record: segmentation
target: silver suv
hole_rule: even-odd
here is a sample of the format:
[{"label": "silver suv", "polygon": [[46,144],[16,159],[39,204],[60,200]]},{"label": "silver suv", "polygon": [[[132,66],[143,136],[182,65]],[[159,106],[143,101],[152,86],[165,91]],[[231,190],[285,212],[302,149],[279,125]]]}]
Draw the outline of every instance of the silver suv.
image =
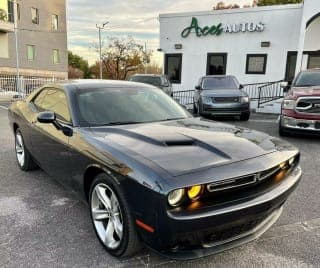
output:
[{"label": "silver suv", "polygon": [[218,75],[214,76],[205,76],[199,79],[199,84],[195,87],[194,104],[194,112],[201,115],[224,116],[240,116],[241,120],[245,121],[249,120],[250,114],[250,100],[248,96],[242,89],[243,87],[234,76],[228,75]]},{"label": "silver suv", "polygon": [[174,95],[173,94],[172,86],[166,75],[152,74],[134,74],[130,79],[130,81],[134,82],[138,82],[152,85],[157,87],[161,89],[167,94],[170,96]]}]

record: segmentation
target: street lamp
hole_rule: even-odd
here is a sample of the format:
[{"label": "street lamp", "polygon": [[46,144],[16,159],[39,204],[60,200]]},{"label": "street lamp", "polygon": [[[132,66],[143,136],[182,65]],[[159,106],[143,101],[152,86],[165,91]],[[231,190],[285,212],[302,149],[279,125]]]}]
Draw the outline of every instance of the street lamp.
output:
[{"label": "street lamp", "polygon": [[13,15],[14,21],[14,28],[15,44],[16,62],[16,81],[17,91],[20,93],[22,93],[21,83],[20,79],[20,75],[19,58],[19,52],[18,29],[18,5],[17,1],[19,0],[11,0],[8,2],[12,2],[14,5]]},{"label": "street lamp", "polygon": [[102,79],[102,45],[101,34],[101,30],[105,28],[104,27],[110,22],[106,22],[101,25],[96,24],[96,28],[98,29],[99,33],[99,47],[100,63],[100,79]]}]

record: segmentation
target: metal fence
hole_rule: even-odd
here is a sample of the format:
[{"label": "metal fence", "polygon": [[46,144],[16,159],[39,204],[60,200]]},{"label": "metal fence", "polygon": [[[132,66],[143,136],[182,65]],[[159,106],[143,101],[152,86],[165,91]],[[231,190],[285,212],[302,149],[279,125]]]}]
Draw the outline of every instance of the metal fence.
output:
[{"label": "metal fence", "polygon": [[261,105],[262,104],[267,103],[272,101],[280,99],[284,97],[284,90],[281,86],[281,82],[282,84],[283,80],[279,80],[281,81],[271,82],[265,85],[259,87],[258,105],[258,109]]},{"label": "metal fence", "polygon": [[193,105],[194,101],[194,90],[187,90],[183,91],[177,91],[173,92],[173,99],[174,99],[181,104],[186,106]]},{"label": "metal fence", "polygon": [[55,82],[59,80],[59,79],[54,78],[32,77],[23,77],[22,75],[18,80],[16,76],[0,76],[0,95],[4,96],[9,95],[7,96],[16,94],[16,96],[24,97],[30,94],[33,90],[46,84]]},{"label": "metal fence", "polygon": [[[257,101],[259,108],[261,104],[269,102],[283,97],[284,95],[283,89],[281,87],[281,83],[284,80],[279,80],[281,81],[269,82],[257,83],[247,84],[243,85],[243,91],[246,92],[252,101]],[[181,104],[188,106],[192,106],[194,102],[194,96],[195,90],[185,90],[181,91],[177,91],[173,92],[173,98]]]}]

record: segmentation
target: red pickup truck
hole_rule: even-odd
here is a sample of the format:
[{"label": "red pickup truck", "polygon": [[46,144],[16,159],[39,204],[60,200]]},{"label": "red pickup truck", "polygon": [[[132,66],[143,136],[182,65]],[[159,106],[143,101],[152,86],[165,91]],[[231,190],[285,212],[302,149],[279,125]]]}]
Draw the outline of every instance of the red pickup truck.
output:
[{"label": "red pickup truck", "polygon": [[313,69],[300,72],[294,80],[289,91],[282,104],[282,106],[279,124],[279,133],[282,137],[293,132],[298,133],[305,133],[320,134],[320,69]]}]

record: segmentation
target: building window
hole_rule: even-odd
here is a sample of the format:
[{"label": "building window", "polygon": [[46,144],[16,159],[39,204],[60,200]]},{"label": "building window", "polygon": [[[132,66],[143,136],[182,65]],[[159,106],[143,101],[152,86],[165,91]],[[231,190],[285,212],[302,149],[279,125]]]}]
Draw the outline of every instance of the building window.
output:
[{"label": "building window", "polygon": [[57,31],[58,29],[58,15],[53,14],[52,16],[52,20],[51,25],[53,31]]},{"label": "building window", "polygon": [[14,21],[14,2],[12,1],[8,1],[8,18],[7,16],[8,21],[13,23]]},{"label": "building window", "polygon": [[247,55],[246,70],[246,74],[264,74],[266,73],[267,55],[268,54],[249,54]]},{"label": "building window", "polygon": [[226,74],[227,58],[227,54],[225,53],[209,53],[207,57],[207,75],[224,75]]},{"label": "building window", "polygon": [[297,61],[297,52],[295,51],[289,51],[287,54],[287,61],[286,66],[285,81],[286,81],[290,83],[292,82],[295,76],[296,65]]},{"label": "building window", "polygon": [[27,45],[27,60],[30,61],[34,61],[35,59],[35,46],[33,45]]},{"label": "building window", "polygon": [[31,11],[32,23],[35,24],[39,24],[39,10],[37,8],[33,8],[32,6]]},{"label": "building window", "polygon": [[308,62],[308,69],[319,68],[320,68],[320,54],[316,55],[318,54],[311,55],[313,54],[310,55],[309,53]]},{"label": "building window", "polygon": [[57,49],[53,49],[53,63],[56,64],[60,63],[60,57],[59,50]]},{"label": "building window", "polygon": [[21,14],[21,9],[20,4],[17,3],[17,19],[20,20]]},{"label": "building window", "polygon": [[168,77],[171,83],[181,83],[181,79],[182,63],[182,54],[166,54],[165,57],[165,73]]}]

